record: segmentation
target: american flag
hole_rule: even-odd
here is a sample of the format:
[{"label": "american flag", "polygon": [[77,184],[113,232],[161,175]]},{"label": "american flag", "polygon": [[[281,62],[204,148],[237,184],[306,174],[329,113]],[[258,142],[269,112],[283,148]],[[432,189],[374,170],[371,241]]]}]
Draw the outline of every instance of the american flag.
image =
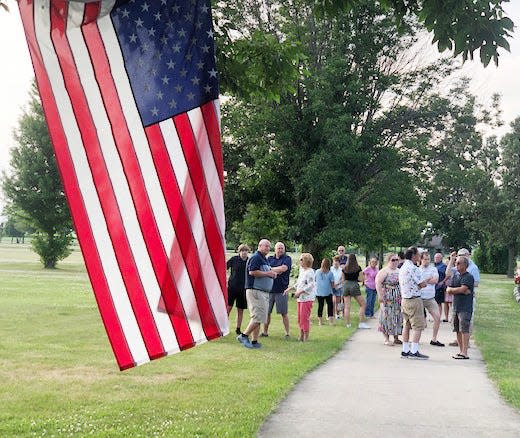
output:
[{"label": "american flag", "polygon": [[104,325],[120,369],[127,369],[227,334],[229,329],[226,309],[225,224],[223,202],[223,168],[220,135],[219,95],[209,0],[151,0],[107,1],[19,0],[19,6],[45,114],[76,231]]}]

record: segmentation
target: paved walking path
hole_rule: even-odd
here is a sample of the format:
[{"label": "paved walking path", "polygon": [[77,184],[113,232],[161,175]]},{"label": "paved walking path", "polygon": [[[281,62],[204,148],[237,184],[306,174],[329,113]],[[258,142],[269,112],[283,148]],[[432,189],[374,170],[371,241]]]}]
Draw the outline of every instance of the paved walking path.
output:
[{"label": "paved walking path", "polygon": [[[459,351],[456,347],[435,347],[428,345],[431,338],[431,322],[422,337],[420,351],[431,356],[428,361],[400,359],[400,346],[390,347],[383,345],[383,336],[377,330],[377,321],[373,319],[368,322],[372,328],[368,330],[358,330],[337,355],[304,378],[266,421],[259,432],[259,437],[371,437],[417,436],[424,437],[520,437],[520,415],[501,400],[495,387],[486,376],[485,365],[479,351],[473,347],[469,350],[470,360],[454,360],[451,356]],[[440,341],[447,343],[454,339],[448,323],[441,323]],[[311,331],[324,330],[328,327],[312,325]]]}]

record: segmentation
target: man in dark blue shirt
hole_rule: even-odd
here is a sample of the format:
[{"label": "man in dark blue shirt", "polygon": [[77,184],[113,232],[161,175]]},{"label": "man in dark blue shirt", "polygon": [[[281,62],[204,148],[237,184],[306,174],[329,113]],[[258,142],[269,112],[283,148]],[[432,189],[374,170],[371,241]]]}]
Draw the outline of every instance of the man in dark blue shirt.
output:
[{"label": "man in dark blue shirt", "polygon": [[467,353],[470,335],[470,326],[473,309],[474,279],[472,275],[468,272],[469,261],[466,257],[458,256],[456,262],[457,273],[453,276],[452,285],[446,289],[446,293],[454,295],[453,302],[453,330],[457,335],[457,341],[461,352],[453,356],[454,359],[469,359]]},{"label": "man in dark blue shirt", "polygon": [[[246,348],[261,348],[258,338],[260,330],[260,325],[267,323],[267,314],[269,302],[269,294],[272,288],[274,279],[277,277],[277,273],[271,269],[266,257],[270,250],[270,243],[267,239],[263,239],[259,242],[257,251],[249,260],[246,267],[246,297],[251,319],[245,331],[241,334],[237,336],[237,340],[243,344]],[[251,333],[252,341],[248,340]]]},{"label": "man in dark blue shirt", "polygon": [[285,339],[289,338],[288,298],[287,293],[285,292],[289,285],[292,260],[285,252],[285,245],[281,242],[277,242],[275,245],[275,252],[274,256],[269,256],[268,261],[272,270],[278,274],[277,278],[275,279],[271,290],[270,297],[267,322],[264,326],[264,330],[261,336],[268,337],[268,330],[271,319],[271,314],[275,304],[276,304],[276,312],[281,315],[285,331]]},{"label": "man in dark blue shirt", "polygon": [[[439,307],[440,316],[442,313],[442,305],[444,302],[445,298],[446,280],[445,282],[446,275],[446,271],[447,265],[443,262],[443,258],[442,253],[438,252],[434,256],[434,265],[437,269],[439,275],[437,284],[435,286],[435,299]],[[447,317],[442,321],[447,323]]]}]

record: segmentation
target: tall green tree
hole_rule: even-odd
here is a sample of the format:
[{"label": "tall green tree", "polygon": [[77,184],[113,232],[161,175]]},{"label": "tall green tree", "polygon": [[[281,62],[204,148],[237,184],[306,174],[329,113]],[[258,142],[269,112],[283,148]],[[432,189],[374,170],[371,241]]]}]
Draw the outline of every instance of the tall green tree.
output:
[{"label": "tall green tree", "polygon": [[14,136],[16,144],[11,150],[10,171],[4,174],[2,180],[2,187],[7,203],[7,209],[11,216],[18,217],[37,231],[31,242],[34,250],[40,257],[45,268],[55,268],[57,262],[70,254],[70,245],[72,241],[72,225],[70,216],[58,171],[42,108],[34,86],[30,96],[28,108],[20,119],[18,128]]}]

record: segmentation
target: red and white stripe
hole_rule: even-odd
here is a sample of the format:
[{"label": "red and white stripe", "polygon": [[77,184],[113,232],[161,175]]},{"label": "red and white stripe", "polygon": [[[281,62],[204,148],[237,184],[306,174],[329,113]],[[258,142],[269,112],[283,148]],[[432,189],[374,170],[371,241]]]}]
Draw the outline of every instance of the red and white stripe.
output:
[{"label": "red and white stripe", "polygon": [[124,66],[123,59],[108,11],[113,7],[114,1],[87,3],[47,0],[20,0],[19,4],[45,113],[78,237],[103,321],[120,368],[126,369],[229,333],[225,300],[225,260],[222,164],[218,102],[210,102],[202,107],[145,129],[142,125]]}]

